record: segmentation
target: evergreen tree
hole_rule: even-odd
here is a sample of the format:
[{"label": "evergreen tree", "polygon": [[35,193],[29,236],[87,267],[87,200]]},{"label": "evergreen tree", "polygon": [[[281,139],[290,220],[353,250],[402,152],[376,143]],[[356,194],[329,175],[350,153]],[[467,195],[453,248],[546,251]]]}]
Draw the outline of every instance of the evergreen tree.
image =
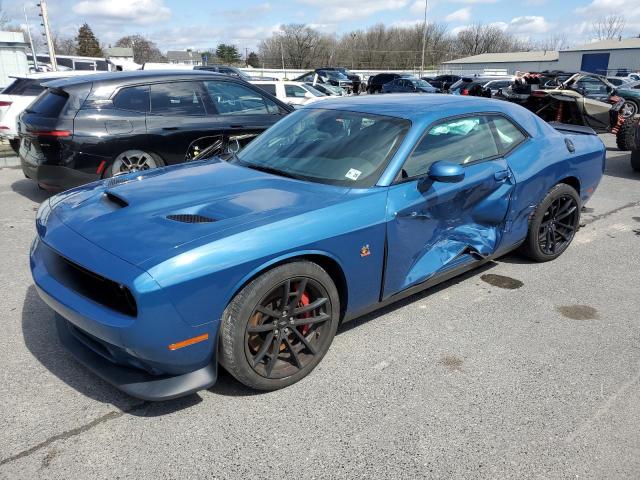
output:
[{"label": "evergreen tree", "polygon": [[104,54],[96,37],[88,24],[84,23],[80,28],[76,37],[77,55],[81,56],[96,57],[102,57]]},{"label": "evergreen tree", "polygon": [[222,61],[226,63],[231,63],[231,64],[240,62],[241,56],[237,49],[235,45],[219,44],[216,50],[216,56]]},{"label": "evergreen tree", "polygon": [[254,52],[250,52],[247,59],[247,64],[255,68],[259,68],[260,66],[260,59],[258,55]]}]

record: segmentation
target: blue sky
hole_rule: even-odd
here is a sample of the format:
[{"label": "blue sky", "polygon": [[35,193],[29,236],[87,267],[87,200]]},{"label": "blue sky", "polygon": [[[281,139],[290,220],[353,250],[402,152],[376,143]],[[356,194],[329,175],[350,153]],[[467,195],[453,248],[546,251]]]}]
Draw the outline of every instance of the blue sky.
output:
[{"label": "blue sky", "polygon": [[[382,22],[388,25],[404,25],[422,21],[424,0],[361,0],[357,2],[346,0],[252,0],[220,1],[174,0],[48,0],[53,29],[63,34],[75,34],[79,25],[88,22],[106,45],[126,34],[141,33],[155,41],[161,49],[208,48],[223,42],[231,42],[242,48],[254,49],[262,38],[268,37],[282,23],[305,23],[330,33],[340,33]],[[564,34],[571,44],[590,41],[590,27],[593,19],[603,15],[623,13],[626,18],[625,35],[640,35],[640,0],[429,0],[428,20],[446,23],[454,32],[473,22],[492,23],[520,37],[535,39]],[[3,9],[17,23],[24,23],[21,6],[26,5],[32,17],[31,26],[38,27],[36,1],[4,0]]]}]

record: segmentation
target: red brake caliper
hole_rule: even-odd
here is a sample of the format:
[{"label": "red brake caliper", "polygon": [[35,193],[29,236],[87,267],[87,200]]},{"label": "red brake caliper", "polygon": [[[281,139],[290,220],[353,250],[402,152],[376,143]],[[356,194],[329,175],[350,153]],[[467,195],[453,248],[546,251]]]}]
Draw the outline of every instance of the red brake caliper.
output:
[{"label": "red brake caliper", "polygon": [[[301,296],[301,300],[299,306],[301,307],[309,305],[310,301],[309,302],[309,297],[306,291],[305,290]],[[301,330],[302,335],[306,336],[311,326],[311,324],[301,325]],[[304,318],[309,318],[310,316],[310,312],[306,312],[303,314]]]}]

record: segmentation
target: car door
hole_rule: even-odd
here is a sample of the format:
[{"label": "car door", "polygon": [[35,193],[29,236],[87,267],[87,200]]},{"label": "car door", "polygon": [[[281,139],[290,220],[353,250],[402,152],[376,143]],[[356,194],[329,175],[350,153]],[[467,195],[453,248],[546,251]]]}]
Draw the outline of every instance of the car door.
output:
[{"label": "car door", "polygon": [[178,81],[174,82],[156,83],[150,85],[150,110],[146,117],[149,148],[163,159],[166,164],[173,164],[185,161],[190,146],[194,140],[213,134],[212,126],[208,119],[203,99],[204,95],[202,84],[198,81]]},{"label": "car door", "polygon": [[[514,186],[513,177],[496,138],[493,114],[449,118],[430,126],[407,159],[395,183],[389,189],[387,211],[387,265],[383,288],[384,298],[426,281],[435,274],[491,255],[498,248],[509,208],[510,199]],[[429,177],[430,167],[441,160],[463,166],[464,178],[455,182],[437,181]]]},{"label": "car door", "polygon": [[296,85],[284,84],[286,103],[293,105],[302,105],[308,102],[306,97],[307,91],[301,87]]},{"label": "car door", "polygon": [[230,80],[216,79],[216,80],[203,80],[204,89],[206,93],[205,98],[208,114],[207,120],[213,133],[214,131],[221,142],[221,151],[237,151],[284,116],[290,113],[264,94],[256,87],[236,81]]}]

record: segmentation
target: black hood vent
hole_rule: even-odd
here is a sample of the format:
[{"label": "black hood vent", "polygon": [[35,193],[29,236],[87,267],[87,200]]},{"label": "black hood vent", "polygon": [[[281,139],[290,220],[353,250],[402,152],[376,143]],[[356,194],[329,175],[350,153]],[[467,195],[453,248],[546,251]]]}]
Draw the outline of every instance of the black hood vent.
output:
[{"label": "black hood vent", "polygon": [[111,192],[107,191],[106,190],[105,195],[106,199],[121,208],[125,208],[129,205],[128,202],[119,196]]},{"label": "black hood vent", "polygon": [[211,223],[216,221],[212,218],[201,215],[195,214],[173,214],[165,217],[170,220],[185,223]]}]

